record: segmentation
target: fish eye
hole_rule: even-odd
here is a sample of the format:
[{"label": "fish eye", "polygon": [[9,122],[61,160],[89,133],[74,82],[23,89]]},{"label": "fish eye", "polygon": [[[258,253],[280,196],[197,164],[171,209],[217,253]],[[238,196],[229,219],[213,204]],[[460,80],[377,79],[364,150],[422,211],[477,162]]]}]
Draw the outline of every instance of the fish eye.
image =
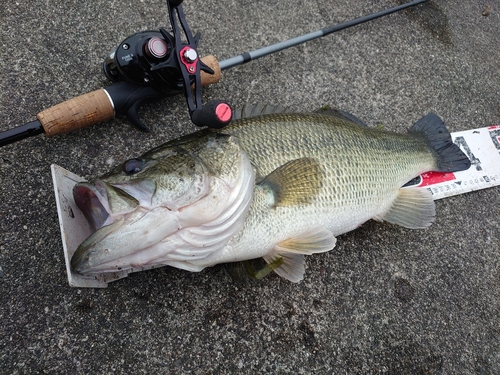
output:
[{"label": "fish eye", "polygon": [[145,164],[144,160],[138,159],[139,158],[134,158],[126,161],[123,166],[123,170],[127,175],[131,175],[140,172],[143,168]]}]

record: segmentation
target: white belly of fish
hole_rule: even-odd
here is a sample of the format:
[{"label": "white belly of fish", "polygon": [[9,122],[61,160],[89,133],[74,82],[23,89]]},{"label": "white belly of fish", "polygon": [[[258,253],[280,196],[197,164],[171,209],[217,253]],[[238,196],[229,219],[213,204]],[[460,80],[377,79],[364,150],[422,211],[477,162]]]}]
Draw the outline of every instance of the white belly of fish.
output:
[{"label": "white belly of fish", "polygon": [[[371,199],[368,205],[361,202],[347,202],[329,205],[323,204],[313,204],[301,207],[280,207],[270,210],[262,210],[262,204],[259,204],[259,192],[257,191],[254,198],[255,200],[249,212],[243,229],[233,236],[222,251],[215,253],[200,261],[195,262],[200,265],[210,266],[220,263],[234,262],[268,256],[275,250],[276,245],[291,238],[297,238],[321,230],[327,230],[334,237],[355,229],[367,221],[386,212],[397,195],[397,191],[377,199]],[[334,246],[326,250],[331,250]]]}]

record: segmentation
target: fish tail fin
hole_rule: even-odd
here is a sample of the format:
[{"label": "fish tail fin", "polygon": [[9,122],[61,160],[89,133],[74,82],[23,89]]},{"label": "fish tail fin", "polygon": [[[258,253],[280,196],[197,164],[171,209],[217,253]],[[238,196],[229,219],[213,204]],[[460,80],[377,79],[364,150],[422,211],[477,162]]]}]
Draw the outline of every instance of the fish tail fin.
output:
[{"label": "fish tail fin", "polygon": [[417,121],[410,129],[409,132],[423,136],[430,147],[436,156],[437,167],[436,171],[443,172],[453,172],[466,170],[470,167],[471,163],[467,156],[462,152],[458,146],[453,143],[451,135],[441,118],[432,113],[430,113]]}]

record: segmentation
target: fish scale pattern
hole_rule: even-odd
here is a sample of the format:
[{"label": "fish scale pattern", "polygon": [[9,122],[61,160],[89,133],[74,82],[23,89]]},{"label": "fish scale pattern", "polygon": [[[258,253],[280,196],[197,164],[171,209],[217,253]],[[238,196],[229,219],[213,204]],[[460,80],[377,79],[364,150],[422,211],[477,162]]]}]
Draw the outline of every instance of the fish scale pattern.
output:
[{"label": "fish scale pattern", "polygon": [[[251,253],[263,256],[277,243],[320,227],[328,229],[336,236],[354,229],[369,219],[383,216],[396,198],[401,186],[424,171],[432,170],[436,165],[435,157],[421,137],[414,134],[398,134],[362,126],[330,116],[319,115],[285,114],[268,115],[236,121],[221,131],[236,137],[252,163],[260,180],[285,164],[301,158],[311,158],[321,166],[322,180],[321,188],[309,204],[281,207],[269,209],[271,199],[257,186],[254,192],[254,199],[243,229],[231,242],[225,252],[232,259],[243,259]],[[296,184],[303,184],[300,180],[298,175]],[[293,179],[288,179],[287,183],[294,184]]]}]

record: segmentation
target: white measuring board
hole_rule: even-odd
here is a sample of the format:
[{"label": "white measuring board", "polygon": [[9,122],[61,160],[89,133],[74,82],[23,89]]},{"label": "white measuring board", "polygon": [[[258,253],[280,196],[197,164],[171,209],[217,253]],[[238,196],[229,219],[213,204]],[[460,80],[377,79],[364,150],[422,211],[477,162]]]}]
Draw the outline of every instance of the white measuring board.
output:
[{"label": "white measuring board", "polygon": [[468,170],[450,173],[434,172],[427,172],[418,177],[405,186],[424,188],[429,189],[432,193],[435,200],[495,186],[500,185],[500,125],[495,125],[487,127],[453,133],[452,138],[455,144],[458,145],[471,161],[471,166]]},{"label": "white measuring board", "polygon": [[73,196],[73,187],[79,182],[85,182],[85,179],[57,165],[51,164],[51,170],[54,186],[58,214],[69,286],[76,287],[106,288],[110,282],[126,277],[130,273],[155,268],[155,266],[145,268],[125,270],[118,272],[111,272],[92,275],[80,275],[72,270],[70,264],[71,258],[78,247],[84,240],[92,234],[92,230],[86,219],[74,201]]},{"label": "white measuring board", "polygon": [[[471,167],[465,171],[450,173],[427,172],[414,179],[405,186],[429,189],[432,193],[435,200],[500,185],[500,125],[452,133],[452,139],[466,154],[471,161]],[[69,285],[75,287],[105,288],[111,282],[126,277],[131,273],[153,268],[152,267],[100,274],[91,276],[84,276],[73,272],[70,266],[71,257],[78,247],[92,232],[83,214],[76,205],[73,198],[73,187],[79,182],[85,181],[85,179],[68,171],[61,167],[54,164],[51,167],[65,259]]]}]

